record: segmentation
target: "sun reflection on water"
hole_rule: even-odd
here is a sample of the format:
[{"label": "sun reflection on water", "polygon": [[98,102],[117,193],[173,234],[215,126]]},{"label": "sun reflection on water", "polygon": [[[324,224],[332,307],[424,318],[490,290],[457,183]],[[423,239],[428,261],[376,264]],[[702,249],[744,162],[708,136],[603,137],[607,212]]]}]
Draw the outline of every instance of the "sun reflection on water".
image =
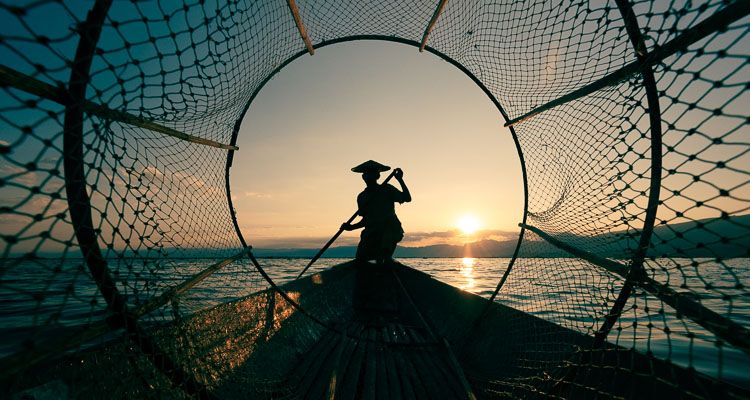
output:
[{"label": "sun reflection on water", "polygon": [[461,285],[459,289],[465,290],[470,292],[474,292],[473,287],[474,289],[475,284],[474,275],[474,266],[476,262],[476,258],[466,257],[461,259],[461,263],[459,266],[459,271],[462,276],[466,280],[465,284]]}]

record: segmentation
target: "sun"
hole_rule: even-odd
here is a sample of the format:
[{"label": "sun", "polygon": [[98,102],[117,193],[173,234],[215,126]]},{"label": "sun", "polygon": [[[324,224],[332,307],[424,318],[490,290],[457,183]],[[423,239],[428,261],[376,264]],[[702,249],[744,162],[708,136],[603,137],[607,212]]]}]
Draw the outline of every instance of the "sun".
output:
[{"label": "sun", "polygon": [[475,217],[470,215],[466,215],[461,218],[457,223],[457,227],[465,234],[471,234],[479,229],[479,221]]}]

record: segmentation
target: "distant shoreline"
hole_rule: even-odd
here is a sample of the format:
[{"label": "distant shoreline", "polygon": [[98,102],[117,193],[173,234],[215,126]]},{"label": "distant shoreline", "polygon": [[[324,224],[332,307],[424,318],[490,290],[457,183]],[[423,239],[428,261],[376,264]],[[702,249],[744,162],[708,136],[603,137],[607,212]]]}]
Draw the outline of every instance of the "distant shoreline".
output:
[{"label": "distant shoreline", "polygon": [[[463,258],[486,259],[509,259],[513,257],[499,256],[398,256],[393,259],[459,259]],[[20,256],[15,257],[1,258],[0,261],[35,260],[55,260],[84,261],[84,257],[69,257],[65,258],[52,256],[48,257],[42,257],[36,256],[32,257]],[[195,256],[191,257],[137,257],[138,260],[161,260],[165,259],[176,260],[194,260],[198,259],[213,260],[223,260],[227,257],[203,256]],[[684,256],[665,255],[656,257],[657,258],[686,259],[718,259],[722,260],[741,259],[749,259],[750,255],[746,256],[733,256],[727,257],[705,256],[694,257]],[[313,257],[297,256],[256,256],[256,259],[291,259],[308,260]],[[518,256],[519,259],[543,259],[578,258],[572,255],[566,256]],[[318,259],[330,259],[353,260],[355,257],[335,256],[330,257],[321,257]],[[619,257],[621,258],[607,257],[611,259],[628,260],[631,258]],[[110,261],[121,259],[117,257],[112,257],[104,259]],[[127,258],[131,260],[135,258]]]},{"label": "distant shoreline", "polygon": [[[645,255],[650,258],[693,258],[725,260],[739,258],[750,258],[750,238],[746,234],[745,226],[750,226],[750,214],[701,220],[668,225],[659,225],[654,228],[650,247]],[[484,240],[458,245],[441,244],[419,247],[408,247],[398,246],[393,257],[402,259],[447,258],[510,258],[515,255],[518,239],[500,241]],[[554,235],[556,239],[605,258],[630,261],[639,243],[640,231],[634,230],[602,233],[595,236],[586,236],[569,233],[559,233]],[[144,257],[131,250],[119,253],[115,250],[106,250],[105,254],[114,252],[115,257],[106,257],[110,260],[138,258],[142,260],[149,259],[226,259],[228,251],[240,252],[240,248],[230,249],[178,248],[161,248],[157,250],[143,249],[142,253],[148,254],[161,253],[164,257]],[[518,258],[577,258],[550,243],[540,239],[532,239],[525,237],[524,242],[533,246],[524,246]],[[255,257],[271,259],[310,259],[318,252],[317,248],[258,248],[251,249]],[[342,259],[354,259],[357,246],[330,247],[321,258]],[[4,259],[60,259],[63,253],[51,251],[32,254],[14,254]],[[84,259],[81,257],[65,257],[69,260]]]}]

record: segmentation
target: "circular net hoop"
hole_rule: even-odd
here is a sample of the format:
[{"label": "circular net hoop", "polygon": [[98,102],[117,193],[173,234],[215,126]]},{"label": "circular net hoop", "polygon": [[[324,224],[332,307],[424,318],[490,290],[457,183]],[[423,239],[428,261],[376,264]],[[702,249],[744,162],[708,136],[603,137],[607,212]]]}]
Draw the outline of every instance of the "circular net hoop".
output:
[{"label": "circular net hoop", "polygon": [[[391,40],[418,46],[449,61],[471,77],[498,107],[517,144],[523,168],[526,202],[517,255],[510,264],[498,262],[497,301],[592,338],[593,345],[570,349],[564,338],[515,320],[507,320],[508,329],[522,331],[538,346],[508,346],[492,378],[467,374],[479,397],[527,397],[554,392],[555,382],[576,381],[574,370],[623,348],[720,385],[750,386],[735,366],[750,362],[749,312],[750,254],[750,7],[746,1],[525,1],[472,1],[360,2],[325,0],[273,1],[38,1],[22,5],[0,4],[0,285],[3,395],[43,384],[63,384],[73,397],[104,397],[116,390],[125,397],[186,397],[225,394],[244,383],[269,396],[284,397],[286,383],[261,370],[236,377],[249,355],[289,318],[308,318],[269,286],[236,225],[228,181],[240,122],[262,85],[289,62],[322,46],[349,40]],[[637,378],[648,384],[668,386],[690,397],[710,397],[713,389],[696,389],[657,367]],[[608,373],[614,378],[635,375],[636,368],[626,358]],[[220,288],[224,299],[200,295],[201,288]],[[327,329],[314,314],[310,329]],[[580,387],[594,395],[621,396]],[[544,377],[552,367],[562,373]],[[235,300],[254,295],[253,303]],[[555,353],[541,361],[537,353]]]}]

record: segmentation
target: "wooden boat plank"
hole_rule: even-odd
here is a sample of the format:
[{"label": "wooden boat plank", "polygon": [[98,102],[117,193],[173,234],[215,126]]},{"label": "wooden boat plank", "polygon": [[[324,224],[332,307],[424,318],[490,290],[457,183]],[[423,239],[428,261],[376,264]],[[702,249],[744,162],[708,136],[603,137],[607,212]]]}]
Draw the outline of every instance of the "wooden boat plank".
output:
[{"label": "wooden boat plank", "polygon": [[[357,398],[357,391],[359,384],[366,348],[366,342],[360,340],[356,340],[351,361],[347,367],[346,372],[343,378],[343,385],[340,398],[344,400],[351,400]],[[360,329],[357,330],[358,336],[363,337],[366,333],[360,325]]]},{"label": "wooden boat plank", "polygon": [[376,351],[375,355],[376,359],[376,371],[377,375],[376,384],[376,398],[379,400],[388,400],[390,395],[390,383],[387,372],[387,368],[385,360],[385,347],[383,334],[383,329],[377,329],[380,334],[378,337],[383,339],[381,340],[375,345]]},{"label": "wooden boat plank", "polygon": [[390,329],[386,326],[382,326],[380,330],[380,335],[382,338],[384,343],[387,344],[391,343],[391,335],[390,337],[388,330]]},{"label": "wooden boat plank", "polygon": [[343,353],[352,341],[347,335],[348,331],[345,329],[340,335],[340,341],[335,354],[332,365],[330,369],[330,376],[327,394],[324,398],[334,399],[337,389],[338,383],[344,370],[341,368]]},{"label": "wooden boat plank", "polygon": [[397,329],[395,324],[390,322],[387,326],[388,330],[388,333],[390,340],[391,343],[398,343],[397,333]]},{"label": "wooden boat plank", "polygon": [[[297,390],[301,397],[309,398],[308,394],[312,392],[320,392],[317,398],[320,398],[326,389],[329,376],[329,374],[322,371],[325,364],[331,360],[335,349],[339,341],[338,335],[332,333],[327,335],[320,339],[325,342],[321,351],[315,359],[310,363],[310,367],[303,377],[298,385]],[[326,376],[322,379],[318,379],[319,376]],[[323,381],[322,385],[320,381]]]},{"label": "wooden boat plank", "polygon": [[407,398],[403,393],[402,384],[399,372],[395,363],[393,354],[396,350],[392,348],[392,346],[385,347],[384,356],[385,366],[388,379],[388,385],[389,391],[388,397],[392,399],[402,399]]},{"label": "wooden boat plank", "polygon": [[367,328],[367,337],[369,340],[366,345],[365,368],[364,379],[362,387],[362,399],[367,400],[375,400],[376,374],[376,361],[375,352],[376,352],[374,340],[376,339],[376,330],[372,328]]},{"label": "wooden boat plank", "polygon": [[[339,398],[344,389],[344,380],[347,379],[347,371],[350,370],[353,358],[355,348],[356,348],[358,341],[348,336],[346,340],[346,345],[342,353],[341,358],[339,361],[338,368],[336,374],[336,380],[337,378],[335,393],[336,391],[336,398]],[[350,335],[354,336],[355,332],[358,332],[356,326],[351,326],[347,331]]]},{"label": "wooden boat plank", "polygon": [[340,336],[338,341],[334,340],[335,343],[331,350],[319,364],[317,371],[312,371],[309,375],[314,377],[307,390],[304,392],[304,400],[317,400],[325,397],[326,394],[329,393],[331,380],[334,369],[334,365],[340,355],[339,349],[342,347]]},{"label": "wooden boat plank", "polygon": [[428,392],[423,382],[418,375],[414,364],[410,359],[409,354],[411,351],[402,347],[395,349],[396,351],[392,352],[398,373],[400,375],[402,384],[406,397],[412,396],[417,399],[428,398]]},{"label": "wooden boat plank", "polygon": [[310,350],[299,362],[291,374],[292,380],[301,381],[306,374],[310,369],[311,364],[318,358],[328,342],[327,337],[332,333],[326,330],[320,337],[316,343],[312,346]]},{"label": "wooden boat plank", "polygon": [[331,340],[327,345],[325,349],[311,366],[310,370],[306,374],[300,381],[297,387],[297,392],[300,398],[309,399],[320,399],[327,390],[328,384],[330,377],[330,367],[333,358],[336,352],[337,344],[335,340]]},{"label": "wooden boat plank", "polygon": [[408,354],[410,360],[413,364],[418,377],[423,384],[430,398],[444,398],[449,389],[445,387],[444,383],[439,376],[435,374],[434,366],[429,363],[424,356],[423,352],[433,351],[433,348],[419,347],[410,350]]},{"label": "wooden boat plank", "polygon": [[421,331],[420,329],[414,328],[407,328],[406,331],[411,339],[412,343],[424,344],[428,343],[428,341],[425,337],[425,336]]},{"label": "wooden boat plank", "polygon": [[406,332],[406,328],[402,325],[400,324],[395,327],[398,329],[399,343],[407,344],[411,344],[411,340]]}]

